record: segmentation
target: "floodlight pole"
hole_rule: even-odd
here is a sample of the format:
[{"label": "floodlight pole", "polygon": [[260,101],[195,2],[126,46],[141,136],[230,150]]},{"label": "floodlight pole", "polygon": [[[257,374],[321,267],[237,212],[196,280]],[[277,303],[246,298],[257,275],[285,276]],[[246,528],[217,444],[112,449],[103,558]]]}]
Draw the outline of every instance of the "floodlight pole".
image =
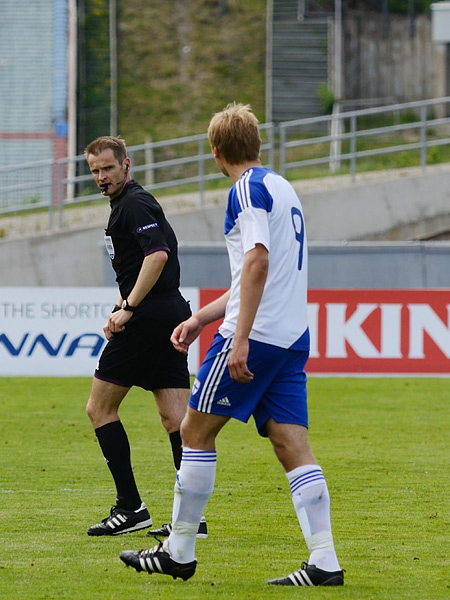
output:
[{"label": "floodlight pole", "polygon": [[265,94],[266,106],[265,117],[266,123],[272,122],[272,88],[273,76],[272,72],[273,66],[272,62],[273,54],[273,0],[268,0],[266,8],[266,71]]},{"label": "floodlight pole", "polygon": [[118,103],[117,96],[118,78],[117,55],[117,4],[116,0],[109,0],[109,41],[110,63],[110,136],[117,136],[118,112]]},{"label": "floodlight pole", "polygon": [[334,91],[335,101],[341,101],[342,91],[342,0],[335,0],[334,33]]},{"label": "floodlight pole", "polygon": [[334,95],[333,116],[331,123],[331,135],[333,138],[330,149],[330,170],[335,173],[340,167],[340,154],[341,146],[340,135],[342,122],[339,118],[340,108],[340,103],[342,99],[342,0],[335,0],[334,25],[334,64],[333,91]]},{"label": "floodlight pole", "polygon": [[[74,157],[77,153],[77,68],[77,30],[78,26],[77,11],[77,4],[76,0],[69,0],[68,5],[68,53],[67,57],[68,71],[68,92],[67,115],[68,126],[67,153],[67,157]],[[76,163],[70,160],[67,165],[67,201],[72,201],[74,197],[74,183],[72,181],[76,174]]]}]

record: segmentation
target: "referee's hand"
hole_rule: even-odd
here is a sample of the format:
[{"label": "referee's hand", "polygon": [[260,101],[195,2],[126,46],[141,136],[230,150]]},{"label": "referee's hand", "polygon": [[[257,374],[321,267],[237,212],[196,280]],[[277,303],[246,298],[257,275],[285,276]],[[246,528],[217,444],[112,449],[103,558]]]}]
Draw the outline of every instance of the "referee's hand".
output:
[{"label": "referee's hand", "polygon": [[103,328],[105,335],[108,340],[112,337],[112,334],[119,333],[125,330],[125,324],[129,321],[133,314],[132,312],[121,309],[110,314],[107,324]]}]

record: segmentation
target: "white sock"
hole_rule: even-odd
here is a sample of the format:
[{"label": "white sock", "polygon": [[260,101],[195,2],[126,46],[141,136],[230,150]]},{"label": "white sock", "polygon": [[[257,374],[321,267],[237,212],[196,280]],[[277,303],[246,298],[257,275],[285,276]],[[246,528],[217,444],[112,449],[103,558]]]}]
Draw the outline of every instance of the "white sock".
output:
[{"label": "white sock", "polygon": [[187,563],[195,560],[195,553],[196,537],[200,521],[207,503],[213,491],[214,487],[217,460],[216,451],[197,450],[184,447],[182,454],[181,464],[176,478],[172,518],[172,531],[168,539],[168,549],[171,556],[176,562]]},{"label": "white sock", "polygon": [[318,465],[304,465],[286,473],[290,485],[294,507],[310,554],[308,562],[325,571],[336,571],[341,569],[335,552],[331,528],[330,513],[330,499],[326,482],[321,469]]}]

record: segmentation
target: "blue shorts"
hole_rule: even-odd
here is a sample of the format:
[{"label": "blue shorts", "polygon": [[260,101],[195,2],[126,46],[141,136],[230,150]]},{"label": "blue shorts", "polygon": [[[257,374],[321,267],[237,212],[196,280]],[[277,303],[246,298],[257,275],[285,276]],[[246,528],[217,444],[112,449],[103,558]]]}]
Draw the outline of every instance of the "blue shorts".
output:
[{"label": "blue shorts", "polygon": [[249,383],[240,383],[231,379],[227,366],[232,346],[233,338],[225,339],[217,333],[200,368],[192,388],[189,406],[198,411],[234,418],[243,422],[248,422],[250,415],[254,417],[257,428],[261,436],[267,437],[266,424],[271,417],[275,422],[297,424],[308,428],[308,418],[305,365],[309,355],[309,351],[294,351],[251,340],[247,364],[249,369],[254,375],[254,379]]}]

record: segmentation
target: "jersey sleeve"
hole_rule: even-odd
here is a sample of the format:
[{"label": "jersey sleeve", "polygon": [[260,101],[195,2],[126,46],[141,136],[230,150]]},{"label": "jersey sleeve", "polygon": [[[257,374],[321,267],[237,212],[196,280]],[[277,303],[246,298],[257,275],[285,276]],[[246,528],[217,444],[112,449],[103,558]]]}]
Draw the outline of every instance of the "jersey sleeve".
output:
[{"label": "jersey sleeve", "polygon": [[127,221],[133,236],[145,255],[161,250],[169,251],[169,245],[161,226],[162,222],[158,209],[152,206],[143,198],[138,198],[133,199],[128,208]]},{"label": "jersey sleeve", "polygon": [[268,251],[270,251],[270,239],[268,219],[268,215],[272,211],[273,203],[273,199],[269,191],[262,181],[252,181],[251,176],[251,171],[240,179],[230,192],[228,207],[225,224],[225,234],[230,231],[238,222],[240,228],[243,252],[245,253],[254,248],[259,243],[265,246]]},{"label": "jersey sleeve", "polygon": [[267,212],[263,209],[259,208],[249,207],[240,213],[239,219],[241,231],[243,252],[245,253],[253,249],[258,243],[264,245],[268,252],[270,249],[270,238]]}]

